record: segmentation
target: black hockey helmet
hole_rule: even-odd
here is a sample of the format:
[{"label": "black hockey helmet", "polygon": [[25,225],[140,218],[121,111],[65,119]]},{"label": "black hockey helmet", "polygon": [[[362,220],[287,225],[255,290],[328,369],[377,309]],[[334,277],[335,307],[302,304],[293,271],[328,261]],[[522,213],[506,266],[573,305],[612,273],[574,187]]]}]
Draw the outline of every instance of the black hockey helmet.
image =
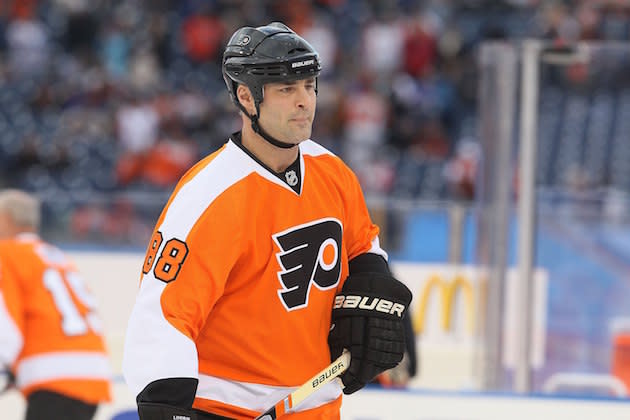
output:
[{"label": "black hockey helmet", "polygon": [[[260,111],[259,105],[263,100],[264,95],[263,86],[268,83],[292,81],[313,77],[317,78],[321,70],[321,66],[318,54],[309,43],[284,24],[278,22],[274,22],[267,25],[255,28],[251,27],[243,27],[236,31],[229,40],[223,55],[222,68],[223,77],[233,102],[248,116],[252,123],[252,128],[273,145],[283,148],[289,148],[296,145],[278,141],[265,132],[258,123]],[[236,93],[238,84],[243,84],[249,88],[254,99],[257,115],[250,115],[239,101]]]},{"label": "black hockey helmet", "polygon": [[263,85],[268,83],[290,81],[316,77],[320,74],[321,67],[318,54],[309,43],[284,24],[278,22],[274,22],[267,25],[255,28],[249,27],[244,27],[236,31],[230,39],[224,52],[222,70],[224,79],[233,101],[239,105],[236,95],[237,84],[243,84],[249,88],[257,104],[263,101]]}]

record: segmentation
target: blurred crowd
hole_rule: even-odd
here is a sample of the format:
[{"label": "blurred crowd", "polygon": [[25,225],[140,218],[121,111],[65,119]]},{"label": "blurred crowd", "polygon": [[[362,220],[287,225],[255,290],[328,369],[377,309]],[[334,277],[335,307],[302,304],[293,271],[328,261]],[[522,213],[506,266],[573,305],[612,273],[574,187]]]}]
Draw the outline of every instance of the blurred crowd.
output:
[{"label": "blurred crowd", "polygon": [[630,5],[627,1],[445,0],[9,0],[0,3],[0,185],[36,191],[54,217],[65,217],[76,239],[110,238],[115,242],[144,244],[161,204],[184,171],[203,156],[218,148],[237,127],[237,112],[228,97],[221,75],[221,54],[228,35],[242,25],[258,26],[276,20],[283,21],[311,42],[320,53],[323,64],[313,138],[344,158],[357,172],[367,195],[407,198],[472,200],[480,152],[476,127],[477,85],[476,50],[482,40],[535,37],[566,43],[584,39],[629,40]]}]

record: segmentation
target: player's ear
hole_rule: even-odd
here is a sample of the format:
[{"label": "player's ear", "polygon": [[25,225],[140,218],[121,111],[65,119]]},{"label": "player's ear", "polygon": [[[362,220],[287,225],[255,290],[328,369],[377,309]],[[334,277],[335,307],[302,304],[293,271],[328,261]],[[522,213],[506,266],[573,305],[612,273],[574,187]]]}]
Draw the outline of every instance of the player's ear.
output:
[{"label": "player's ear", "polygon": [[237,97],[239,101],[244,107],[250,115],[256,114],[256,112],[254,100],[250,90],[247,86],[243,85],[239,85],[237,89]]}]

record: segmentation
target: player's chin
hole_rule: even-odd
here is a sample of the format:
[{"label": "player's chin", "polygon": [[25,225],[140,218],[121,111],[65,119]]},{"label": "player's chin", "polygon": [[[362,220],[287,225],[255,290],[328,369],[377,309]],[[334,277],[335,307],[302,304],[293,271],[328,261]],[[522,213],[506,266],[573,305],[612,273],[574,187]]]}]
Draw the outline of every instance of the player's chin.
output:
[{"label": "player's chin", "polygon": [[299,143],[306,140],[310,139],[311,134],[312,130],[310,125],[308,125],[297,130],[293,130],[293,131],[290,137],[292,137],[291,143]]}]

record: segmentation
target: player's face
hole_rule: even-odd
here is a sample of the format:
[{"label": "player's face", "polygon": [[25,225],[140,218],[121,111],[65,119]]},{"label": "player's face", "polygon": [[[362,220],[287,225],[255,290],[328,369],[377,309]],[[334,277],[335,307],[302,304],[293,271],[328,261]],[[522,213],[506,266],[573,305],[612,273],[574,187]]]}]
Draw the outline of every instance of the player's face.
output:
[{"label": "player's face", "polygon": [[260,105],[261,125],[271,136],[281,141],[292,143],[296,143],[310,138],[316,106],[315,79],[311,78],[287,83],[271,83],[264,86],[264,99]]},{"label": "player's face", "polygon": [[13,233],[13,225],[11,217],[7,213],[0,211],[0,239],[7,239],[11,237]]}]

